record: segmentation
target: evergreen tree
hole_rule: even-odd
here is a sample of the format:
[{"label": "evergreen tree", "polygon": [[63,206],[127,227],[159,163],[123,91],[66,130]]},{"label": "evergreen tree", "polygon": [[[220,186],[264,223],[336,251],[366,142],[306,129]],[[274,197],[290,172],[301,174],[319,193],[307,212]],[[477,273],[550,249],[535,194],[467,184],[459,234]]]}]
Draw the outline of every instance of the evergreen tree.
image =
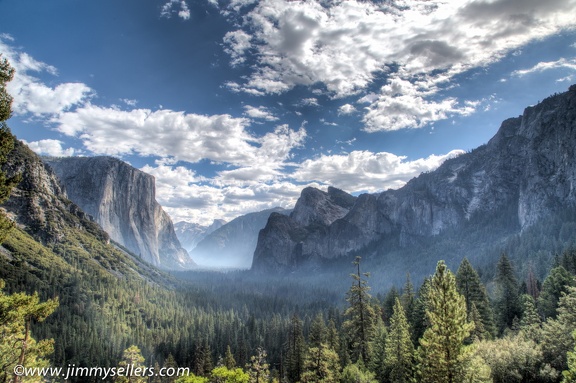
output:
[{"label": "evergreen tree", "polygon": [[396,302],[390,322],[391,322],[385,348],[385,364],[390,372],[389,380],[393,383],[405,383],[412,382],[414,378],[414,347],[411,338],[408,322],[405,315],[403,307],[399,299],[397,297]]},{"label": "evergreen tree", "polygon": [[522,314],[520,322],[520,330],[527,331],[531,329],[539,329],[542,322],[540,317],[537,312],[535,303],[532,295],[525,294],[520,297],[521,306],[522,310]]},{"label": "evergreen tree", "polygon": [[376,320],[376,314],[370,302],[369,287],[365,278],[369,278],[369,273],[362,274],[360,270],[360,265],[361,257],[356,257],[354,264],[357,268],[357,272],[351,275],[353,279],[353,283],[347,294],[347,301],[349,305],[344,315],[348,318],[344,323],[345,328],[352,360],[357,361],[360,357],[364,360],[370,360],[370,342],[373,337]]},{"label": "evergreen tree", "polygon": [[48,362],[45,358],[53,352],[54,340],[44,340],[36,342],[30,333],[33,322],[43,322],[58,306],[58,299],[51,300],[41,303],[38,294],[28,295],[24,293],[17,293],[10,295],[3,294],[4,281],[0,280],[0,382],[8,381],[17,383],[22,381],[22,377],[14,376],[14,367],[18,364],[27,368],[34,367],[48,367]]},{"label": "evergreen tree", "polygon": [[477,308],[475,303],[473,303],[469,314],[468,315],[468,320],[474,324],[474,328],[471,333],[470,337],[464,342],[468,344],[473,342],[477,340],[484,340],[491,337],[484,327],[484,325],[480,314]]},{"label": "evergreen tree", "polygon": [[305,353],[305,343],[303,333],[303,326],[302,322],[296,314],[294,314],[291,320],[288,338],[288,349],[286,359],[286,371],[287,377],[290,382],[299,382],[303,369]]},{"label": "evergreen tree", "polygon": [[418,353],[420,365],[420,381],[426,383],[458,383],[464,380],[466,373],[467,354],[463,343],[475,326],[467,320],[466,305],[464,298],[457,292],[455,278],[443,261],[439,261],[431,283],[428,299],[427,316],[430,324],[420,341]]},{"label": "evergreen tree", "polygon": [[340,349],[340,336],[338,331],[336,327],[336,324],[333,319],[330,319],[328,324],[327,331],[327,336],[326,341],[330,349],[331,349],[339,353]]},{"label": "evergreen tree", "polygon": [[389,374],[386,364],[386,348],[388,332],[386,327],[382,319],[378,318],[376,326],[374,339],[372,343],[372,355],[369,364],[370,370],[374,372],[378,381],[382,382],[386,380]]},{"label": "evergreen tree", "polygon": [[545,322],[542,327],[542,346],[545,362],[549,364],[558,371],[562,371],[567,369],[566,354],[575,348],[575,342],[572,334],[576,327],[576,287],[569,286],[568,293],[560,298],[560,303],[558,309],[558,314],[555,319],[551,319]]},{"label": "evergreen tree", "polygon": [[401,298],[401,302],[403,306],[404,311],[409,324],[412,325],[414,320],[414,313],[416,302],[414,287],[412,283],[410,277],[409,272],[406,277],[406,281],[403,290]]},{"label": "evergreen tree", "polygon": [[[567,357],[567,363],[568,369],[562,372],[563,376],[562,383],[576,383],[576,347],[573,352],[568,352]],[[576,331],[573,331],[572,337],[576,340]]]},{"label": "evergreen tree", "polygon": [[326,343],[327,330],[322,313],[318,313],[312,323],[310,328],[309,341],[310,347],[320,347],[320,344]]},{"label": "evergreen tree", "polygon": [[318,346],[309,348],[304,365],[304,371],[301,378],[301,383],[337,383],[340,379],[340,367],[338,354],[333,350],[328,347],[326,343],[322,343]]},{"label": "evergreen tree", "polygon": [[496,284],[496,306],[498,314],[498,329],[500,333],[503,333],[506,328],[511,328],[515,318],[520,318],[521,314],[519,299],[519,286],[511,263],[506,254],[502,254],[497,265]]},{"label": "evergreen tree", "polygon": [[418,298],[416,299],[413,318],[413,323],[411,323],[411,327],[413,331],[413,343],[418,345],[418,340],[422,337],[425,331],[429,324],[428,319],[426,313],[428,306],[428,295],[430,290],[431,284],[431,280],[427,277],[423,282],[418,291]]},{"label": "evergreen tree", "polygon": [[382,306],[384,322],[388,327],[390,324],[390,319],[393,314],[394,307],[396,300],[399,296],[398,292],[396,287],[392,286],[392,287],[385,296]]},{"label": "evergreen tree", "polygon": [[560,297],[567,292],[569,286],[574,286],[574,279],[564,267],[559,266],[552,269],[544,281],[538,300],[538,308],[540,313],[544,319],[556,317],[556,311]]},{"label": "evergreen tree", "polygon": [[[0,54],[0,204],[7,200],[13,187],[20,182],[20,176],[8,177],[1,169],[3,165],[7,162],[8,154],[14,149],[14,138],[5,122],[11,115],[11,110],[12,98],[6,90],[6,84],[13,79],[14,71],[6,59],[2,59]],[[0,243],[4,242],[8,234],[15,224],[2,212],[0,212]]]},{"label": "evergreen tree", "polygon": [[[147,377],[143,376],[143,372],[145,367],[144,362],[145,360],[141,353],[140,349],[137,346],[133,345],[128,348],[129,349],[124,350],[121,362],[119,363],[119,367],[125,369],[124,373],[121,374],[124,376],[117,376],[114,382],[123,383],[144,383],[147,381]],[[140,373],[139,374],[137,370],[139,369]]]},{"label": "evergreen tree", "polygon": [[224,366],[228,368],[230,370],[234,369],[236,366],[236,362],[233,355],[231,351],[230,345],[228,345],[226,351],[224,359]]},{"label": "evergreen tree", "polygon": [[248,369],[249,381],[251,383],[268,383],[270,376],[269,365],[266,360],[267,356],[266,351],[259,347],[257,350],[255,355],[250,358],[250,363],[246,365],[247,371]]},{"label": "evergreen tree", "polygon": [[[481,319],[482,328],[489,333],[481,335],[483,339],[487,334],[495,335],[495,327],[492,310],[488,298],[485,287],[481,282],[477,273],[468,260],[464,258],[459,267],[456,276],[456,280],[458,292],[464,296],[466,303],[466,307],[469,318],[471,319],[473,314],[472,311],[474,305]],[[478,325],[476,329],[476,334],[480,335],[480,328]]]}]

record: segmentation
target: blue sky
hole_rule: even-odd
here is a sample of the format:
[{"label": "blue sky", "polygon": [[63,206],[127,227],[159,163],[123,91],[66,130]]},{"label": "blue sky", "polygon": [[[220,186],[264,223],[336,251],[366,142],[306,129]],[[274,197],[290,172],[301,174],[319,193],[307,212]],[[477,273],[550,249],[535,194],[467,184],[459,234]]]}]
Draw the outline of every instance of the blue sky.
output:
[{"label": "blue sky", "polygon": [[576,82],[576,0],[466,0],[447,2],[432,0],[363,1],[289,0],[104,0],[97,2],[70,0],[0,0],[0,51],[18,71],[9,88],[15,99],[11,130],[38,153],[48,155],[114,155],[157,177],[157,199],[176,221],[185,220],[202,224],[276,206],[292,207],[304,186],[325,187],[330,184],[355,194],[397,188],[421,172],[433,170],[446,159],[489,141],[505,118],[519,116],[524,108]]}]

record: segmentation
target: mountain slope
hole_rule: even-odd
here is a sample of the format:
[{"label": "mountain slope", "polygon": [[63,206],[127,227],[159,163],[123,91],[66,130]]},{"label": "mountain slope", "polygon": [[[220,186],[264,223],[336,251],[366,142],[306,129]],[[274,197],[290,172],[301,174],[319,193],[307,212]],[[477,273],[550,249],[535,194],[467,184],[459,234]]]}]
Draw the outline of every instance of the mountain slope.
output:
[{"label": "mountain slope", "polygon": [[186,251],[181,246],[175,233],[172,221],[155,199],[155,182],[153,177],[117,159],[109,157],[71,157],[45,159],[45,161],[55,172],[65,188],[69,198],[94,218],[110,236],[114,240],[144,260],[156,266],[169,269],[189,268],[194,265]]},{"label": "mountain slope", "polygon": [[269,216],[272,214],[288,214],[287,210],[280,208],[274,208],[259,212],[251,213],[238,217],[208,235],[191,251],[191,255],[200,266],[222,268],[235,268],[248,269],[251,265],[254,252],[257,242],[259,231],[265,226]]},{"label": "mountain slope", "polygon": [[[572,86],[568,92],[548,98],[536,106],[527,108],[522,116],[504,121],[499,131],[487,144],[461,156],[448,160],[435,171],[421,175],[397,190],[389,190],[378,194],[359,196],[346,214],[332,221],[317,220],[313,223],[294,214],[287,218],[272,216],[260,235],[252,267],[257,270],[282,269],[317,259],[326,260],[349,257],[354,253],[384,258],[384,253],[395,247],[407,249],[453,232],[452,242],[473,236],[471,230],[488,230],[498,222],[502,224],[501,229],[489,239],[496,243],[512,235],[525,232],[530,227],[553,215],[576,208],[576,86]],[[304,190],[294,210],[310,211],[319,210],[319,202],[309,199],[310,191]],[[478,251],[477,244],[463,243],[472,252]],[[463,254],[445,254],[444,258],[457,257],[462,258]],[[408,253],[400,251],[401,257],[406,257]]]},{"label": "mountain slope", "polygon": [[175,232],[183,248],[187,250],[190,253],[197,245],[201,241],[207,236],[227,223],[223,220],[215,220],[211,225],[207,226],[199,225],[199,224],[182,221],[175,223],[174,226]]}]

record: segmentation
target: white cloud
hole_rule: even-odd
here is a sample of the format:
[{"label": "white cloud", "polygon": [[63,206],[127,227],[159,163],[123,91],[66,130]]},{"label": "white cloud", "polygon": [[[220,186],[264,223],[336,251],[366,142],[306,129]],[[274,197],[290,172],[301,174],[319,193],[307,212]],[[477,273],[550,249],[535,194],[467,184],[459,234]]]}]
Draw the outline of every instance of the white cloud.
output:
[{"label": "white cloud", "polygon": [[[184,20],[189,20],[191,15],[189,8],[185,0],[169,0],[162,6],[161,11],[161,17],[171,18],[173,13],[175,13]],[[179,5],[179,10],[178,8]]]},{"label": "white cloud", "polygon": [[137,154],[143,156],[173,157],[177,160],[192,162],[208,159],[220,163],[227,163],[236,166],[257,166],[261,164],[271,167],[281,167],[283,161],[289,157],[290,150],[301,144],[306,135],[303,129],[296,132],[286,127],[279,127],[273,132],[258,137],[246,132],[249,120],[245,118],[235,118],[229,115],[217,115],[207,116],[174,111],[166,109],[154,111],[147,109],[136,109],[125,111],[88,104],[71,112],[64,112],[53,119],[59,132],[81,139],[87,149],[96,154],[117,155]]},{"label": "white cloud", "polygon": [[[530,41],[543,38],[575,25],[576,0],[494,0],[490,1],[472,0],[450,1],[421,0],[389,2],[375,2],[356,0],[337,0],[330,2],[319,0],[277,0],[261,2],[242,15],[244,23],[238,32],[251,33],[250,47],[243,43],[241,50],[235,49],[234,42],[229,42],[232,62],[238,62],[250,56],[256,62],[248,79],[234,89],[256,95],[283,93],[299,85],[310,86],[321,84],[334,98],[345,97],[363,92],[377,75],[387,74],[389,81],[419,81],[418,94],[405,98],[379,94],[366,119],[368,131],[396,129],[422,126],[428,121],[435,121],[462,110],[453,99],[438,100],[433,97],[440,89],[439,85],[447,86],[457,74],[498,61],[507,53],[517,50]],[[398,118],[390,120],[380,116],[391,109],[397,110]],[[247,1],[238,1],[237,12],[243,12],[246,8],[240,7]],[[417,113],[415,119],[405,113]]]},{"label": "white cloud", "polygon": [[64,157],[76,155],[80,153],[73,148],[69,148],[65,149],[62,147],[63,143],[62,141],[53,139],[45,139],[41,140],[32,142],[23,141],[28,147],[36,153],[40,155],[44,155],[56,157]]},{"label": "white cloud", "polygon": [[[170,215],[175,222],[182,220],[204,224],[210,224],[215,219],[224,219],[229,221],[241,215],[278,206],[290,208],[295,204],[303,186],[286,181],[253,184],[246,186],[218,182],[217,178],[209,180],[198,176],[192,171],[181,166],[175,167],[160,164],[154,166],[145,166],[141,170],[153,175],[156,180],[157,200]],[[316,183],[310,183],[310,186],[320,186]]]},{"label": "white cloud", "polygon": [[356,112],[356,108],[352,105],[350,104],[346,104],[339,107],[338,112],[339,114],[344,115],[352,114],[352,113]]},{"label": "white cloud", "polygon": [[30,113],[36,116],[57,114],[83,104],[93,95],[92,89],[83,83],[63,83],[51,88],[30,73],[35,72],[47,72],[52,75],[58,74],[56,68],[36,60],[29,55],[18,51],[11,46],[6,44],[0,38],[0,52],[10,63],[15,70],[15,77],[6,87],[14,99],[12,107],[14,112],[22,115]]},{"label": "white cloud", "polygon": [[267,121],[277,121],[278,117],[274,116],[267,108],[262,106],[258,107],[254,107],[249,105],[244,106],[245,111],[245,115],[246,115],[251,118],[258,119],[263,119]]},{"label": "white cloud", "polygon": [[426,89],[419,89],[417,85],[408,81],[397,78],[391,80],[388,84],[382,87],[379,95],[369,106],[363,120],[365,124],[365,131],[372,132],[385,130],[389,131],[410,128],[420,128],[430,123],[447,118],[454,115],[469,115],[475,111],[477,102],[466,102],[461,106],[455,98],[447,98],[436,101],[426,99]]},{"label": "white cloud", "polygon": [[541,62],[537,64],[531,68],[521,70],[517,70],[512,73],[513,76],[518,76],[520,77],[549,70],[558,69],[563,69],[576,70],[576,59],[569,60],[562,58],[556,61],[546,62]]},{"label": "white cloud", "polygon": [[232,58],[231,63],[232,66],[237,66],[245,61],[244,55],[246,50],[248,50],[251,46],[251,35],[241,30],[237,30],[226,33],[224,37],[225,48],[225,52],[229,54]]},{"label": "white cloud", "polygon": [[464,153],[460,150],[454,150],[444,155],[432,155],[428,157],[407,162],[405,156],[399,156],[386,152],[374,153],[367,151],[354,151],[348,154],[340,155],[323,155],[318,158],[304,161],[292,175],[296,180],[307,182],[317,181],[322,184],[332,185],[350,192],[375,192],[403,186],[406,182],[423,172],[434,170],[447,159]]}]

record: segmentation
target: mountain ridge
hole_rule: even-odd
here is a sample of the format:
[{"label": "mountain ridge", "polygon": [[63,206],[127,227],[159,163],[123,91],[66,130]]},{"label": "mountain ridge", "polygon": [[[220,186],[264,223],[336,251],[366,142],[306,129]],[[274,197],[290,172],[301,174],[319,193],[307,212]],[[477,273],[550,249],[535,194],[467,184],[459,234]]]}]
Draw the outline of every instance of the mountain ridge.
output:
[{"label": "mountain ridge", "polygon": [[314,201],[309,198],[311,191],[304,189],[293,211],[314,212],[315,216],[301,216],[294,214],[286,218],[271,216],[266,226],[260,233],[254,257],[253,269],[262,271],[298,268],[300,264],[317,260],[327,260],[345,257],[353,253],[361,253],[373,244],[388,238],[405,248],[449,230],[463,226],[476,217],[490,216],[494,218],[506,212],[512,229],[520,233],[552,213],[576,206],[576,107],[576,86],[572,85],[567,92],[549,97],[537,105],[527,108],[521,116],[505,120],[496,134],[488,143],[460,156],[447,160],[435,171],[421,174],[399,189],[360,195],[344,215],[336,218],[319,208],[326,200]]},{"label": "mountain ridge", "polygon": [[181,269],[195,266],[187,251],[183,249],[175,233],[172,221],[155,199],[155,181],[153,177],[115,158],[103,156],[96,157],[80,157],[44,158],[44,162],[54,170],[71,200],[94,218],[110,236],[115,241],[153,265],[168,269]]}]

